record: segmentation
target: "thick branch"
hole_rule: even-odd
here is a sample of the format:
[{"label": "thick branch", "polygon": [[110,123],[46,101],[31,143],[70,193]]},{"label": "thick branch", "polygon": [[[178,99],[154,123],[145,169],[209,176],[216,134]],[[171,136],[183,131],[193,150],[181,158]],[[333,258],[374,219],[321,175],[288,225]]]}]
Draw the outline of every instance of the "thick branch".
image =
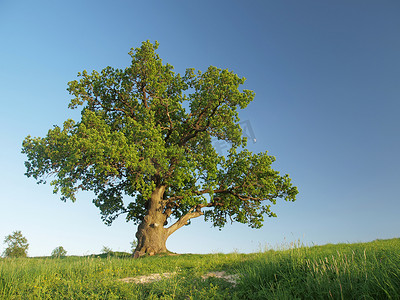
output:
[{"label": "thick branch", "polygon": [[201,212],[201,208],[197,208],[195,212],[193,207],[187,214],[183,216],[177,221],[174,224],[167,228],[167,235],[169,236],[177,230],[187,224],[190,219],[198,217],[204,214]]}]

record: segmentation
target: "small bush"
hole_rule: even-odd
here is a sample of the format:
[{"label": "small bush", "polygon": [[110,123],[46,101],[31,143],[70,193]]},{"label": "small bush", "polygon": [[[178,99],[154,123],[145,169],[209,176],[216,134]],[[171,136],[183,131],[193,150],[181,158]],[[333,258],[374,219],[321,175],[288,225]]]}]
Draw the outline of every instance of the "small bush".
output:
[{"label": "small bush", "polygon": [[102,254],[106,254],[109,255],[113,253],[111,252],[113,252],[111,248],[106,246],[103,246],[102,250],[101,251]]},{"label": "small bush", "polygon": [[52,251],[51,256],[57,258],[66,256],[67,252],[62,246],[60,246],[56,248]]}]

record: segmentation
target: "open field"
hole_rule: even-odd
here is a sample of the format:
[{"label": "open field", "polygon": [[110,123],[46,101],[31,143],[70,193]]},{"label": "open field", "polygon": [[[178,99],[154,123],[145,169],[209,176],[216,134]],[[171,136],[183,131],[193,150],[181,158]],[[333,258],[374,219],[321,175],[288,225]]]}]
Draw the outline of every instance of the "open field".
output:
[{"label": "open field", "polygon": [[293,246],[277,251],[272,250],[251,254],[233,254],[185,255],[148,257],[136,260],[124,257],[95,257],[38,258],[0,259],[0,299],[400,299],[400,238],[359,244],[343,244],[307,247]]}]

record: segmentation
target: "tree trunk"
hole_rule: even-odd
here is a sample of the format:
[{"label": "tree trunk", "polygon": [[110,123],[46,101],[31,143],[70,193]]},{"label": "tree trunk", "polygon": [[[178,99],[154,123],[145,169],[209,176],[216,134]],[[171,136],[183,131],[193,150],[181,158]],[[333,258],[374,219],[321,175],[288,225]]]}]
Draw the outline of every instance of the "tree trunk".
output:
[{"label": "tree trunk", "polygon": [[166,243],[168,236],[168,230],[164,226],[164,222],[166,221],[166,217],[163,213],[165,200],[163,200],[163,196],[165,189],[164,185],[156,188],[149,199],[148,210],[147,214],[142,222],[139,226],[136,235],[138,243],[134,253],[135,258],[148,254],[151,255],[167,252]]},{"label": "tree trunk", "polygon": [[[167,252],[166,243],[167,237],[168,239],[167,230],[163,226],[163,225],[156,222],[149,221],[144,220],[139,226],[136,235],[138,243],[134,253],[134,259],[144,255],[152,255]],[[151,215],[147,215],[148,219],[153,219]]]},{"label": "tree trunk", "polygon": [[166,200],[163,199],[163,195],[165,190],[165,186],[160,186],[155,189],[150,198],[147,210],[147,214],[138,228],[136,235],[137,241],[138,243],[134,253],[134,259],[146,255],[153,255],[168,252],[166,245],[166,241],[169,236],[177,230],[187,224],[190,219],[198,217],[204,214],[200,211],[202,206],[198,205],[196,208],[192,208],[188,213],[184,215],[172,225],[168,228],[164,228],[166,221],[170,214],[166,213],[165,206]]}]

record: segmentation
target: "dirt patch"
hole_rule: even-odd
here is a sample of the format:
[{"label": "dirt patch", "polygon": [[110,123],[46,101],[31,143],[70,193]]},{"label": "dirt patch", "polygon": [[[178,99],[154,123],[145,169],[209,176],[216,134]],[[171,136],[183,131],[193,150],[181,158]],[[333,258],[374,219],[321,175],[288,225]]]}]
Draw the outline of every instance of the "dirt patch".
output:
[{"label": "dirt patch", "polygon": [[[176,271],[172,273],[160,273],[162,274],[157,273],[146,275],[139,276],[135,277],[129,277],[120,279],[118,280],[127,283],[131,283],[142,284],[149,283],[162,280],[162,279],[166,279],[176,275]],[[228,274],[227,275],[225,271],[218,271],[214,272],[210,272],[201,276],[202,279],[205,280],[210,277],[219,278],[224,280],[234,285],[235,286],[236,285],[239,278],[239,274]]]},{"label": "dirt patch", "polygon": [[140,284],[149,283],[162,280],[162,279],[169,278],[176,274],[176,272],[172,272],[174,273],[166,273],[158,274],[158,273],[140,276],[134,277],[129,277],[120,279],[118,280],[127,283],[133,283]]},{"label": "dirt patch", "polygon": [[239,275],[237,274],[232,274],[228,275],[225,271],[219,271],[215,272],[210,272],[206,274],[201,276],[204,280],[211,277],[220,278],[228,282],[233,284],[234,286],[236,285],[238,280],[239,280]]}]

